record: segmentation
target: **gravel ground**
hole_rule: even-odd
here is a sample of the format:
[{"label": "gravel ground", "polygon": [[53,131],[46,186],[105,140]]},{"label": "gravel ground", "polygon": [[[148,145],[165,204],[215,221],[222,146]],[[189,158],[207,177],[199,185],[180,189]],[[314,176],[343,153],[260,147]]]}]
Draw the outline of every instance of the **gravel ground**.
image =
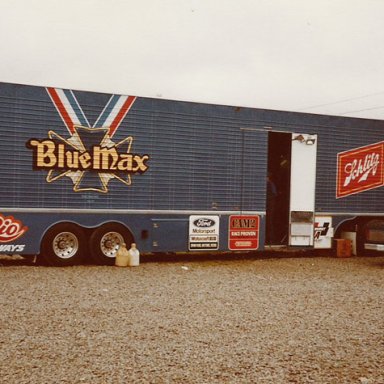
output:
[{"label": "gravel ground", "polygon": [[17,261],[0,260],[1,287],[0,302],[0,383],[8,383],[232,383],[384,383],[384,294],[383,289],[384,257],[344,259],[329,257],[254,258],[250,257],[230,258],[208,258],[146,261],[136,268],[81,266],[64,268],[40,267]]}]

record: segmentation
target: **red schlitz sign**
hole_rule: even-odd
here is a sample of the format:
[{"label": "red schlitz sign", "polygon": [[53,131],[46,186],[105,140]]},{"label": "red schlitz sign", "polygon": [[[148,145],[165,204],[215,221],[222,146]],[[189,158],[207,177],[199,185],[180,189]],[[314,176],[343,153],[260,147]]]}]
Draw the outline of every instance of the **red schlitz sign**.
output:
[{"label": "red schlitz sign", "polygon": [[339,198],[358,193],[384,185],[383,172],[384,142],[374,144],[344,152],[338,154],[337,185],[336,197]]}]

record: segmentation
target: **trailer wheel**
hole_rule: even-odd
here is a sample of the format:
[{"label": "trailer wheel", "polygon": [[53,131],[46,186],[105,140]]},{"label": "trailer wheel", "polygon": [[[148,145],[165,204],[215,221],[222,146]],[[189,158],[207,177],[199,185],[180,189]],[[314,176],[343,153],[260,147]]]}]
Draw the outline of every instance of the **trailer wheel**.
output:
[{"label": "trailer wheel", "polygon": [[66,223],[62,223],[50,228],[44,237],[42,247],[42,256],[49,265],[56,266],[68,266],[78,264],[82,261],[85,253],[86,242],[85,235],[81,227],[77,226],[76,224]]},{"label": "trailer wheel", "polygon": [[121,243],[126,243],[128,248],[133,241],[133,237],[129,230],[123,225],[116,223],[107,223],[95,229],[90,238],[90,245],[91,255],[93,259],[97,264],[106,265],[113,265],[115,262],[116,253]]},{"label": "trailer wheel", "polygon": [[357,239],[357,251],[358,255],[363,256],[373,256],[380,255],[380,251],[376,250],[365,249],[365,245],[366,243],[374,245],[381,246],[384,244],[384,221],[381,219],[374,219],[363,223],[360,225],[358,234]]}]

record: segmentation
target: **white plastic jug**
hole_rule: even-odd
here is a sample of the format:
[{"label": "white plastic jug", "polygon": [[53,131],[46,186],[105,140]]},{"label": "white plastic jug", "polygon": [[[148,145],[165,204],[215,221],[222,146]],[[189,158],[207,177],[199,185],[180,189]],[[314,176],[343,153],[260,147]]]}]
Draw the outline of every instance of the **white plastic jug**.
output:
[{"label": "white plastic jug", "polygon": [[132,242],[131,247],[128,252],[129,254],[129,262],[128,266],[132,267],[133,266],[139,266],[140,260],[140,255],[139,251],[136,247],[136,244]]}]

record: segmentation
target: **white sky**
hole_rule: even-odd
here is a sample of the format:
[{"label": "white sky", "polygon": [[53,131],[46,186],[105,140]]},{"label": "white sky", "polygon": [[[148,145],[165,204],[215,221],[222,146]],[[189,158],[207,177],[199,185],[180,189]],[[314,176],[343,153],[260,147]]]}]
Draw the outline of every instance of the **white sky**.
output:
[{"label": "white sky", "polygon": [[0,0],[0,81],[126,94],[141,96],[286,110],[384,119],[384,0]]}]

